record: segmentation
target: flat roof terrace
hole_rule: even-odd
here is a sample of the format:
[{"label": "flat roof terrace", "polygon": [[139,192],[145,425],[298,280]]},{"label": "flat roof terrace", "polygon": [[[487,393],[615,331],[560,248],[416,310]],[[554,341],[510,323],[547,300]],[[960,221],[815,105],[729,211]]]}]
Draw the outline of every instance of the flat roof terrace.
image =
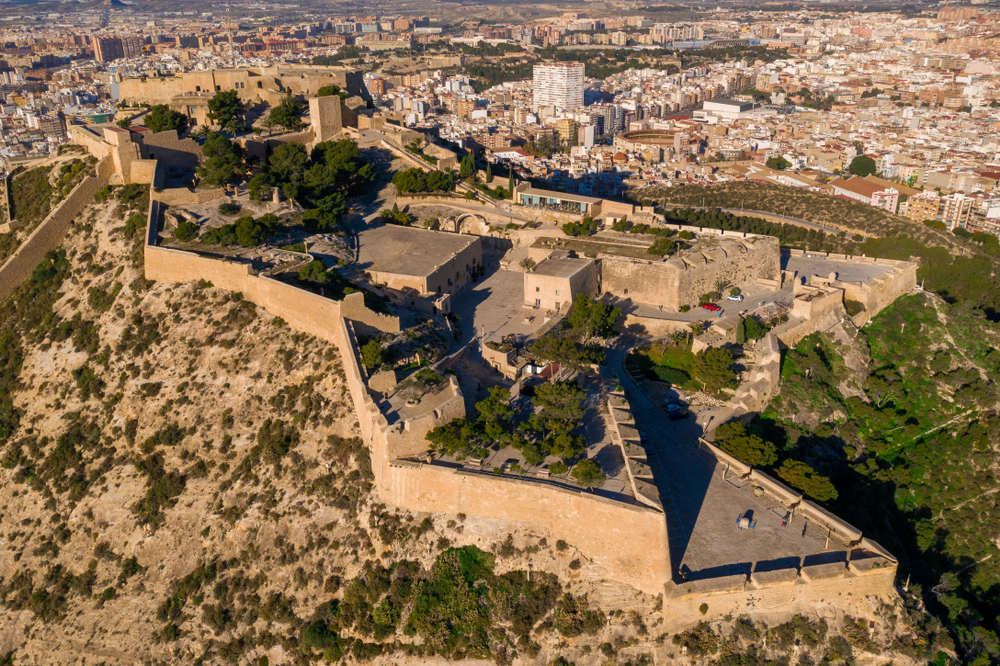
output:
[{"label": "flat roof terrace", "polygon": [[593,263],[593,259],[575,258],[550,258],[541,262],[533,269],[532,273],[542,276],[565,278],[569,278],[583,270]]},{"label": "flat roof terrace", "polygon": [[478,237],[391,225],[363,230],[359,235],[358,268],[385,273],[422,277],[429,276],[459,253],[471,246],[481,242]]}]

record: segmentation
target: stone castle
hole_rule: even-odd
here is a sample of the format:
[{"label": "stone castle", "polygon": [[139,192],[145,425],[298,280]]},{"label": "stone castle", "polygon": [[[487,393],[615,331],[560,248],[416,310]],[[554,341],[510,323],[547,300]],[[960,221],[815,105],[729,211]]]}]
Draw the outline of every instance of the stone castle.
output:
[{"label": "stone castle", "polygon": [[[169,282],[209,280],[217,287],[243,293],[245,297],[298,330],[335,344],[340,348],[362,436],[370,448],[375,484],[383,502],[415,511],[472,514],[520,524],[534,524],[557,539],[569,541],[605,572],[605,577],[662,598],[669,611],[691,615],[708,598],[712,616],[736,612],[762,612],[792,608],[801,602],[848,604],[865,596],[893,595],[896,563],[890,554],[855,529],[782,484],[726,455],[708,442],[702,442],[702,452],[715,462],[715,474],[736,479],[745,492],[769,498],[773,505],[797,514],[826,535],[827,552],[843,555],[818,562],[788,557],[781,565],[735,573],[727,570],[686,580],[680,561],[672,561],[670,524],[650,478],[641,439],[628,417],[630,406],[620,386],[606,385],[616,427],[613,437],[624,453],[636,501],[619,501],[556,482],[470,470],[427,456],[426,432],[439,425],[466,416],[465,398],[452,376],[438,392],[414,405],[392,405],[374,387],[361,362],[356,330],[400,332],[400,319],[370,311],[358,293],[336,302],[255,273],[248,266],[161,246],[158,242],[165,200],[177,205],[199,201],[199,194],[183,188],[166,188],[165,168],[154,142],[129,149],[116,133],[81,140],[100,160],[96,175],[79,186],[86,195],[106,182],[141,182],[153,185],[144,250],[146,279]],[[581,246],[579,254],[601,259],[601,280],[607,290],[677,309],[711,288],[717,275],[749,282],[782,280],[777,239],[718,231],[677,258],[630,257],[619,248]],[[912,287],[912,266],[899,266],[894,276],[874,288],[827,279],[824,294],[849,292],[876,311]],[[752,377],[758,402],[776,388],[779,341],[773,334],[764,343],[762,370]],[[539,259],[552,260],[554,248],[538,244]],[[62,221],[72,210],[60,206],[53,218]],[[71,195],[66,201],[76,206],[89,197]],[[21,263],[29,262],[38,254],[28,251]],[[581,289],[590,290],[592,279],[588,274]]]}]

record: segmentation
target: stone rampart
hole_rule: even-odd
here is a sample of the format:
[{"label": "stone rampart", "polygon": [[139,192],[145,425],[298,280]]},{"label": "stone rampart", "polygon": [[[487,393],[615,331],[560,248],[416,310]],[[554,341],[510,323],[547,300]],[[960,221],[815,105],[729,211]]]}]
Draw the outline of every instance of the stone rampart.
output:
[{"label": "stone rampart", "polygon": [[[835,595],[890,593],[893,585],[894,563],[883,572],[872,562],[859,562],[838,579],[818,578],[807,583],[783,584],[768,588],[766,579],[750,585],[765,586],[751,591],[732,580],[699,583],[699,599],[673,588],[666,521],[662,512],[648,506],[617,501],[551,481],[479,472],[454,464],[400,458],[426,449],[426,430],[464,411],[463,399],[454,378],[450,376],[444,399],[433,399],[434,409],[391,424],[369,391],[352,320],[398,332],[398,320],[369,312],[358,295],[337,303],[274,280],[253,275],[248,265],[218,260],[155,245],[162,205],[154,199],[150,204],[145,253],[147,279],[181,281],[205,279],[222,288],[242,292],[246,298],[287,321],[292,327],[338,345],[342,355],[347,385],[358,418],[360,431],[370,449],[375,485],[382,501],[414,511],[470,514],[510,522],[510,529],[528,523],[576,546],[582,555],[604,569],[605,576],[655,596],[667,587],[667,602],[673,612],[701,604],[700,597],[711,596],[713,616],[723,608],[732,611],[752,603],[780,609],[805,598],[831,598]],[[808,506],[807,518],[820,523],[825,517],[822,512]],[[780,485],[758,474],[754,483]],[[836,527],[837,536],[848,536],[842,526]]]},{"label": "stone rampart", "polygon": [[632,314],[626,314],[622,326],[624,330],[637,335],[644,335],[656,338],[666,337],[676,332],[689,333],[691,329],[688,321],[650,317]]},{"label": "stone rampart", "polygon": [[147,240],[144,250],[146,279],[165,282],[185,282],[203,279],[220,288],[243,293],[244,297],[275,316],[281,317],[293,328],[338,345],[341,340],[336,332],[336,323],[343,317],[349,317],[378,330],[389,332],[400,332],[398,319],[370,311],[364,304],[362,293],[340,303],[273,279],[253,274],[248,264],[211,258],[185,251],[157,246],[156,242],[162,204],[154,199],[150,203],[147,225]]},{"label": "stone rampart", "polygon": [[884,266],[886,271],[863,282],[842,281],[828,276],[810,276],[812,283],[828,285],[833,288],[843,290],[845,299],[858,302],[865,306],[865,312],[852,318],[856,322],[865,323],[898,298],[917,287],[916,272],[919,264],[912,262],[871,257],[815,252],[783,248],[781,253],[794,257],[800,257],[806,254],[811,258],[824,258],[832,260]]},{"label": "stone rampart", "polygon": [[143,159],[153,160],[169,167],[178,165],[192,170],[199,166],[202,160],[202,150],[198,142],[191,138],[180,139],[176,130],[165,130],[167,131],[139,133],[137,138],[140,148],[140,153]]},{"label": "stone rampart", "polygon": [[633,426],[628,423],[632,421],[631,409],[623,391],[618,390],[608,395],[608,406],[614,426],[612,433],[612,439],[618,446],[624,460],[628,479],[635,498],[649,507],[662,512],[663,508],[658,493],[653,485],[643,479],[652,480],[652,475],[645,461],[646,456],[637,432]]},{"label": "stone rampart", "polygon": [[669,583],[665,597],[665,607],[676,617],[703,618],[700,607],[704,602],[708,607],[703,619],[711,619],[731,615],[757,615],[790,610],[813,610],[831,607],[841,609],[850,608],[868,597],[886,597],[894,595],[895,562],[860,574],[843,564],[842,575],[821,579],[805,579],[794,569],[767,572],[759,576],[754,572],[748,581],[746,576],[737,576],[713,583],[706,581],[683,582],[676,585]]},{"label": "stone rampart", "polygon": [[861,548],[876,554],[886,560],[886,565],[895,569],[896,561],[885,549],[875,542],[864,537],[862,531],[807,499],[800,493],[758,470],[737,460],[706,440],[700,438],[699,443],[700,448],[713,457],[730,472],[734,473],[741,478],[748,479],[751,485],[773,498],[793,515],[812,522],[824,536],[829,536],[837,547],[854,548]]},{"label": "stone rampart", "polygon": [[761,412],[777,392],[780,381],[780,367],[781,359],[778,338],[774,332],[769,332],[761,341],[758,346],[755,364],[748,378],[738,386],[735,395],[729,402],[733,409],[733,417]]},{"label": "stone rampart", "polygon": [[5,176],[4,183],[4,189],[5,205],[6,209],[4,217],[0,226],[0,233],[10,233],[16,225],[17,220],[12,217],[13,209],[13,197],[12,186],[13,180],[16,174],[13,169]]},{"label": "stone rampart", "polygon": [[75,217],[93,200],[94,195],[108,184],[113,172],[113,167],[109,159],[104,159],[96,165],[96,175],[85,177],[53,211],[47,216],[4,264],[0,269],[0,300],[5,299],[25,280],[29,277],[47,253],[59,247]]},{"label": "stone rampart", "polygon": [[[542,481],[454,469],[434,464],[401,464],[389,462],[384,472],[387,483],[379,487],[382,500],[390,504],[424,512],[464,513],[524,524],[532,524],[578,548],[583,555],[605,570],[607,578],[621,582],[652,595],[662,592],[664,582],[670,578],[669,549],[665,520],[662,512],[640,505],[633,505],[601,497],[588,492]],[[377,457],[380,444],[373,445],[373,457]]]}]

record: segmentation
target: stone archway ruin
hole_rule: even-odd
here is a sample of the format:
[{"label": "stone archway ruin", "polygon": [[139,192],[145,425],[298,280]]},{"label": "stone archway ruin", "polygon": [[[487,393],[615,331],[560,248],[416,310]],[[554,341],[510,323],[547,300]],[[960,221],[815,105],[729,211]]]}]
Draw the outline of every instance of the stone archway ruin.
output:
[{"label": "stone archway ruin", "polygon": [[[482,215],[475,213],[465,213],[455,218],[454,229],[456,233],[462,233],[463,226],[466,226],[466,232],[475,235],[484,235],[488,232],[489,226],[486,220]],[[478,228],[474,225],[478,224]]]}]

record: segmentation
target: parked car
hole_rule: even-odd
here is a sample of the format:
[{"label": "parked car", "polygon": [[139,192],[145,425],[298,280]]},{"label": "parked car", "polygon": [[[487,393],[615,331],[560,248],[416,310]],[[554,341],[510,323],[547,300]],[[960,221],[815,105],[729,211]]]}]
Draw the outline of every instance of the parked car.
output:
[{"label": "parked car", "polygon": [[705,303],[700,306],[704,309],[712,312],[716,312],[720,310],[720,306],[713,303]]},{"label": "parked car", "polygon": [[671,420],[679,420],[687,418],[690,413],[686,406],[677,402],[672,399],[668,399],[664,407],[668,418]]},{"label": "parked car", "polygon": [[741,302],[744,300],[744,296],[742,294],[738,294],[736,295],[730,295],[726,297],[727,300],[732,301]]}]

